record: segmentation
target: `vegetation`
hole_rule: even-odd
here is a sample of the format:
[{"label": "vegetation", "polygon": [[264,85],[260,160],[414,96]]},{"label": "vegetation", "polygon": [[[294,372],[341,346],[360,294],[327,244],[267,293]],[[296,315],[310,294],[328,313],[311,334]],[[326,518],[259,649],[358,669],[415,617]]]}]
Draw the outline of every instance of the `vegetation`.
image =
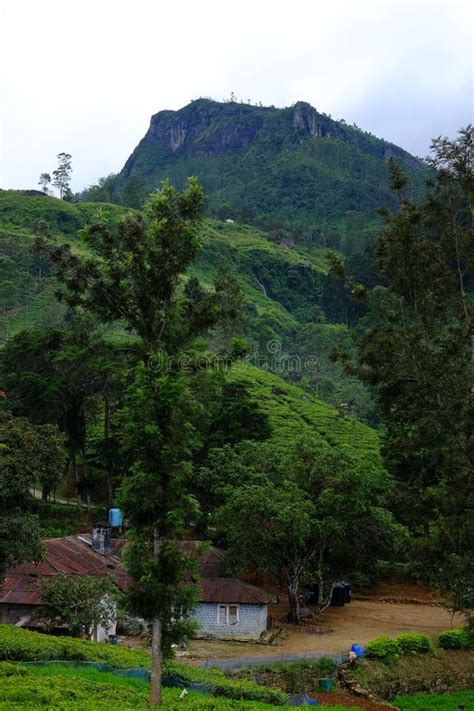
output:
[{"label": "vegetation", "polygon": [[[65,637],[57,637],[31,632],[8,626],[0,626],[0,660],[24,662],[39,661],[51,662],[55,661],[100,662],[111,668],[124,669],[150,668],[150,656],[147,652],[124,649],[117,646]],[[178,677],[185,682],[203,683],[213,695],[236,699],[246,699],[281,705],[286,699],[286,695],[277,690],[264,687],[249,681],[232,681],[226,678],[223,672],[217,669],[204,670],[178,664],[172,660],[165,663],[164,673],[168,675]]]},{"label": "vegetation", "polygon": [[42,481],[45,487],[51,486],[60,475],[65,459],[63,440],[54,425],[34,426],[26,419],[13,417],[7,412],[0,412],[0,581],[8,567],[25,561],[38,560],[41,556],[41,546],[39,542],[39,522],[34,510],[31,488],[38,481]]},{"label": "vegetation", "polygon": [[[147,685],[143,680],[120,676],[91,669],[69,668],[58,665],[50,665],[46,667],[29,667],[0,664],[0,676],[2,680],[0,696],[0,709],[19,708],[55,708],[93,711],[115,707],[126,709],[149,709],[146,697]],[[184,708],[230,711],[268,711],[276,705],[284,711],[293,708],[276,699],[277,691],[269,702],[248,699],[244,696],[238,696],[235,700],[191,691],[184,700],[178,699],[181,689],[163,689],[164,704],[167,709],[180,709]],[[342,706],[329,706],[327,711],[344,711]]]},{"label": "vegetation", "polygon": [[399,696],[394,700],[394,704],[403,711],[423,711],[428,708],[434,711],[450,711],[457,708],[469,708],[474,702],[474,691],[459,691],[447,694],[416,694],[412,696]]},{"label": "vegetation", "polygon": [[397,481],[396,512],[413,533],[412,564],[419,574],[462,597],[457,608],[466,610],[474,604],[472,572],[473,505],[471,480],[474,464],[473,453],[474,411],[472,393],[472,337],[474,318],[472,283],[474,256],[472,209],[474,194],[474,175],[472,163],[473,128],[466,127],[455,141],[438,139],[433,144],[433,165],[439,170],[424,201],[417,205],[405,195],[407,179],[394,163],[391,167],[392,186],[401,199],[397,212],[384,211],[386,226],[378,241],[377,262],[380,274],[387,284],[386,288],[376,287],[370,294],[370,326],[358,337],[358,373],[374,387],[385,432],[383,447],[385,464]]},{"label": "vegetation", "polygon": [[463,627],[457,627],[459,628],[454,628],[441,632],[438,637],[438,641],[441,648],[446,649],[474,649],[474,636],[473,631]]},{"label": "vegetation", "polygon": [[371,640],[366,647],[366,651],[367,657],[374,659],[389,660],[397,655],[401,655],[421,653],[427,653],[433,650],[433,646],[431,640],[427,635],[420,633],[404,633],[395,638],[384,636]]},{"label": "vegetation", "polygon": [[75,576],[62,573],[49,580],[41,582],[41,595],[45,604],[41,611],[41,617],[49,622],[49,626],[53,626],[57,622],[66,623],[71,634],[85,635],[90,638],[96,631],[99,626],[107,628],[116,616],[116,603],[117,591],[112,579],[107,577],[87,576]]}]

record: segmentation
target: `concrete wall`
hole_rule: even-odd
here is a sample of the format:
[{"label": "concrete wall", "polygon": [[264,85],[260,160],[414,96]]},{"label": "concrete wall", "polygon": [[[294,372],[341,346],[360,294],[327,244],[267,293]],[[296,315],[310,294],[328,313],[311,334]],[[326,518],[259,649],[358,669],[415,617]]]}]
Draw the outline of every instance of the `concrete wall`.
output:
[{"label": "concrete wall", "polygon": [[222,638],[249,638],[258,639],[261,633],[267,629],[267,622],[268,612],[267,605],[257,605],[243,604],[239,605],[239,618],[237,624],[224,624],[218,622],[218,603],[199,603],[192,614],[199,624],[199,634],[203,636],[210,635]]},{"label": "concrete wall", "polygon": [[22,617],[32,614],[37,608],[37,606],[2,603],[0,606],[0,624],[11,624],[15,625]]}]

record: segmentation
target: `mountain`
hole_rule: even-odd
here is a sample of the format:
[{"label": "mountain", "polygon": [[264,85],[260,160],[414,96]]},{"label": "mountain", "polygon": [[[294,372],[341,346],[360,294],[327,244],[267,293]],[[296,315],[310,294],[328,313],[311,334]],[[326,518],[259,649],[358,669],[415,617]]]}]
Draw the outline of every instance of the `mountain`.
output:
[{"label": "mountain", "polygon": [[203,184],[209,203],[211,213],[268,228],[284,227],[291,230],[296,237],[332,247],[330,229],[340,232],[355,212],[365,224],[374,217],[374,209],[382,205],[394,206],[394,198],[388,188],[386,160],[393,157],[409,173],[413,195],[421,195],[427,173],[426,164],[397,146],[320,112],[307,103],[299,102],[288,108],[263,107],[233,102],[221,103],[207,99],[198,99],[177,111],[162,111],[152,116],[149,129],[109,187],[131,205],[166,178],[180,188],[188,175],[196,175]]}]

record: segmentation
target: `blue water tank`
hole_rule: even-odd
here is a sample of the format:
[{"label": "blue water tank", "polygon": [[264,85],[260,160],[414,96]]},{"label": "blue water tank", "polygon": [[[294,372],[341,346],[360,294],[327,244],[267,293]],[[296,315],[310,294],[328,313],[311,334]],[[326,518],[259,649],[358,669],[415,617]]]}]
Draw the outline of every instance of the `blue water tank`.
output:
[{"label": "blue water tank", "polygon": [[121,510],[117,508],[113,508],[109,510],[109,522],[110,526],[115,527],[119,527],[123,525],[123,515]]}]

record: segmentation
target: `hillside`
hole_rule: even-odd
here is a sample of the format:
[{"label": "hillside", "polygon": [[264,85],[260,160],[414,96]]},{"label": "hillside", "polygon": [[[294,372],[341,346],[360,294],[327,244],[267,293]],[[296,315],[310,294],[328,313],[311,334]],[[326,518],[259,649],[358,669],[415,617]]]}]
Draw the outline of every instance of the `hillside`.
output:
[{"label": "hillside", "polygon": [[277,448],[287,449],[294,441],[296,437],[306,434],[311,435],[322,449],[335,448],[362,459],[380,457],[378,434],[372,429],[352,417],[330,406],[317,397],[309,395],[300,387],[287,383],[275,374],[242,363],[235,366],[230,374],[230,379],[246,383],[249,392],[258,403],[262,412],[268,415],[272,431],[272,438]]},{"label": "hillside", "polygon": [[401,163],[411,177],[413,194],[421,195],[427,170],[422,162],[397,146],[320,112],[303,101],[287,108],[255,106],[233,102],[221,103],[207,99],[199,99],[177,111],[162,111],[152,116],[149,129],[129,158],[119,175],[109,186],[112,192],[117,191],[125,202],[131,204],[167,177],[179,187],[188,175],[196,175],[204,186],[211,208],[223,216],[270,227],[288,227],[295,235],[320,244],[334,243],[333,228],[341,237],[350,214],[356,212],[365,223],[373,218],[375,209],[381,205],[394,205],[387,183],[386,159],[392,157]]},{"label": "hillside", "polygon": [[[286,239],[278,233],[265,233],[254,227],[209,218],[202,225],[203,248],[189,275],[198,277],[208,288],[222,266],[227,267],[238,282],[245,300],[246,334],[254,351],[267,361],[271,358],[271,342],[278,340],[283,351],[298,357],[317,357],[322,365],[317,369],[323,372],[315,384],[314,373],[294,372],[292,378],[313,389],[334,404],[355,399],[359,404],[354,411],[357,416],[366,418],[366,392],[360,384],[343,374],[342,368],[330,362],[329,353],[334,344],[343,340],[345,347],[350,347],[349,329],[340,322],[349,295],[328,274],[330,249],[315,245],[310,246]],[[58,327],[63,323],[66,308],[54,298],[55,280],[48,260],[34,251],[34,238],[38,225],[47,232],[52,241],[69,243],[77,253],[86,254],[90,252],[81,231],[89,223],[99,220],[113,227],[131,210],[114,204],[81,202],[73,204],[33,191],[0,191],[0,271],[2,310],[0,314],[0,344],[23,329]],[[108,328],[111,334],[124,333],[118,325]]]}]

